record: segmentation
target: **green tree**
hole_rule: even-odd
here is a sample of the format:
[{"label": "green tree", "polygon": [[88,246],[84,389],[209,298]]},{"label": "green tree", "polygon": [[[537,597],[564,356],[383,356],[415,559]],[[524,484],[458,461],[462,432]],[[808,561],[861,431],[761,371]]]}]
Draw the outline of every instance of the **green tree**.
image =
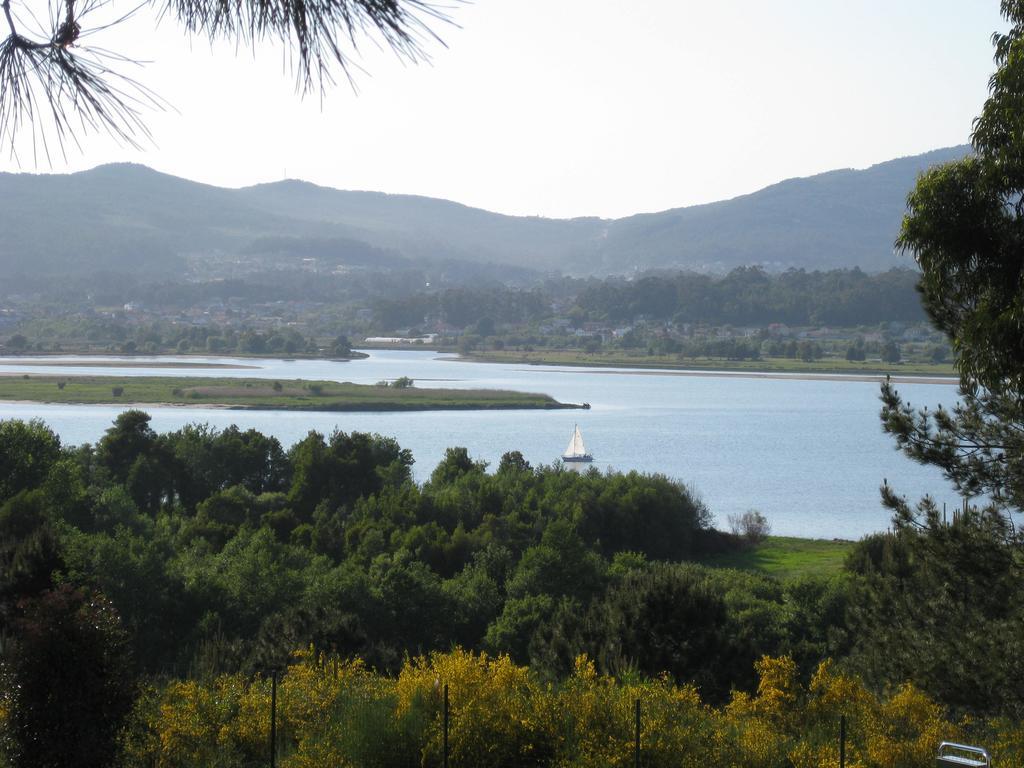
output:
[{"label": "green tree", "polygon": [[889,340],[883,346],[880,353],[880,358],[882,362],[892,364],[899,363],[901,360],[901,352],[899,346],[895,341]]},{"label": "green tree", "polygon": [[60,441],[56,434],[40,420],[23,421],[19,420],[0,420],[0,503],[21,491],[38,487],[43,483],[52,466],[60,457]]},{"label": "green tree", "polygon": [[866,352],[864,342],[862,338],[859,338],[849,344],[846,350],[845,357],[847,361],[864,361],[866,358]]},{"label": "green tree", "polygon": [[28,347],[28,340],[23,334],[14,334],[7,340],[6,344],[7,348],[16,353],[24,352]]},{"label": "green tree", "polygon": [[34,596],[53,585],[53,573],[63,567],[61,547],[53,521],[47,509],[46,497],[40,490],[20,492],[0,506],[0,648],[9,630],[13,619],[19,612],[19,604],[22,599]]},{"label": "green tree", "polygon": [[127,636],[112,605],[104,597],[65,585],[31,600],[16,625],[16,640],[7,665],[12,684],[10,724],[14,768],[105,768],[115,761],[119,728],[133,705],[134,690]]},{"label": "green tree", "polygon": [[117,416],[112,427],[107,430],[97,445],[97,458],[99,463],[107,469],[115,480],[123,483],[127,480],[133,466],[139,458],[147,455],[153,450],[157,440],[156,434],[149,425],[151,418],[147,413],[135,409],[125,411]]},{"label": "green tree", "polygon": [[1024,90],[1024,0],[1003,0],[1001,7],[1012,28],[994,36],[997,70],[990,81],[990,93],[972,135],[974,156],[923,173],[911,194],[897,245],[914,256],[921,270],[919,287],[928,316],[950,338],[960,375],[960,400],[951,408],[915,410],[887,380],[882,389],[882,423],[904,453],[922,463],[938,466],[964,497],[982,496],[981,506],[967,505],[950,521],[927,496],[914,506],[884,482],[882,500],[893,512],[896,534],[893,544],[872,543],[873,551],[861,556],[863,592],[855,604],[858,655],[880,685],[911,678],[958,708],[1022,715],[1021,637],[1024,617],[1018,607],[1024,590],[1021,555],[1024,541],[1006,513],[1024,509],[1024,260]]},{"label": "green tree", "polygon": [[[1024,312],[1024,168],[1024,20],[1024,0],[1003,0],[1000,8],[1012,26],[1007,33],[994,35],[996,71],[990,81],[990,94],[976,122],[972,140],[974,156],[923,173],[910,197],[897,246],[912,254],[922,270],[919,287],[928,316],[949,337],[961,377],[960,402],[951,409],[914,410],[888,382],[883,388],[883,425],[895,438],[899,447],[917,461],[937,465],[965,496],[987,494],[1000,507],[1024,508]],[[889,504],[903,513],[909,512],[894,493],[885,494]]]},{"label": "green tree", "polygon": [[341,334],[334,339],[331,346],[331,355],[338,357],[347,357],[351,355],[351,345],[347,335]]}]

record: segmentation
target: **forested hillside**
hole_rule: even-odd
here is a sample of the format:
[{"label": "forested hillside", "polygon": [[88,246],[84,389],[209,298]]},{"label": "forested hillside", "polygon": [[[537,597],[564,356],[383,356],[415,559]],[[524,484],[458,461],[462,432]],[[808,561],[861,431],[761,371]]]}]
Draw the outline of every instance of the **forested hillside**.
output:
[{"label": "forested hillside", "polygon": [[0,174],[0,227],[6,234],[0,249],[0,268],[10,274],[32,276],[112,270],[151,275],[186,275],[200,256],[206,270],[222,259],[221,268],[272,264],[277,268],[300,268],[306,258],[318,258],[321,266],[374,264],[387,269],[411,261],[489,263],[582,275],[628,274],[638,269],[665,268],[725,272],[737,266],[764,264],[771,269],[857,267],[873,271],[911,264],[893,253],[892,245],[905,209],[905,193],[920,172],[937,163],[963,156],[969,149],[956,147],[883,163],[864,170],[844,170],[789,180],[732,200],[617,219],[582,218],[566,220],[501,215],[442,200],[414,196],[335,190],[294,180],[235,190],[203,185],[133,165],[110,165],[71,175]]}]

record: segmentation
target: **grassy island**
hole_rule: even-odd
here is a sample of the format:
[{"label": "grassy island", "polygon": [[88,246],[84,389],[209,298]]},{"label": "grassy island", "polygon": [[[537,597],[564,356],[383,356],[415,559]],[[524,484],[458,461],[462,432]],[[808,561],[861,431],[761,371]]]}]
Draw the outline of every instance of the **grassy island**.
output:
[{"label": "grassy island", "polygon": [[560,403],[547,395],[503,390],[463,390],[389,386],[385,384],[367,385],[298,379],[280,380],[249,378],[78,376],[26,375],[0,376],[0,401],[81,404],[159,404],[265,410],[354,411],[537,409],[579,408],[584,406]]}]

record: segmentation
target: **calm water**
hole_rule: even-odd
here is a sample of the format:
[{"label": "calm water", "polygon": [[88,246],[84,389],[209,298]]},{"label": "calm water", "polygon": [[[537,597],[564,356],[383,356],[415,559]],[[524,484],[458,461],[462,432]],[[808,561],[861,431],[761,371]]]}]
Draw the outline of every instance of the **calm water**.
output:
[{"label": "calm water", "polygon": [[[414,453],[416,479],[425,480],[448,446],[466,446],[473,457],[495,464],[506,450],[520,450],[534,465],[557,461],[578,421],[597,468],[665,473],[696,488],[723,526],[727,516],[755,508],[765,513],[777,535],[853,538],[888,527],[889,517],[878,501],[878,487],[884,478],[911,499],[930,492],[939,502],[958,503],[955,493],[936,471],[912,463],[897,453],[879,425],[878,383],[851,381],[746,378],[737,376],[683,376],[643,371],[468,363],[426,352],[374,352],[369,359],[349,362],[210,359],[194,360],[259,366],[254,369],[212,369],[52,367],[43,359],[29,367],[0,362],[0,372],[34,373],[230,376],[321,379],[367,383],[409,375],[421,386],[464,388],[503,388],[547,393],[564,402],[590,402],[592,410],[548,411],[382,413],[300,413],[146,406],[156,431],[172,430],[188,422],[205,422],[220,428],[233,423],[277,436],[287,446],[314,430],[372,431],[393,437]],[[0,419],[41,417],[69,444],[96,441],[123,407],[16,404],[0,403]],[[956,395],[954,387],[938,384],[908,384],[899,388],[916,405],[951,403]]]}]

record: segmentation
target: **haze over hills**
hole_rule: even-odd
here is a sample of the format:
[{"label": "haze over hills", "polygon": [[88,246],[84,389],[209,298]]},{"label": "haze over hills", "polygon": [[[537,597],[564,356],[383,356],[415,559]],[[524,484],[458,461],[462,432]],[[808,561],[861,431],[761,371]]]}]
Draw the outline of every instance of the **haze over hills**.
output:
[{"label": "haze over hills", "polygon": [[415,196],[336,190],[298,181],[285,181],[232,190],[191,182],[136,165],[109,165],[70,175],[0,174],[0,226],[5,235],[0,245],[0,271],[35,276],[107,270],[180,277],[198,264],[218,261],[243,267],[254,262],[279,268],[315,258],[318,264],[397,268],[418,262],[458,261],[499,264],[584,275],[625,274],[637,269],[673,268],[723,272],[740,265],[762,264],[770,269],[859,267],[871,271],[911,265],[909,259],[892,253],[907,194],[922,169],[969,154],[965,145],[882,163],[863,170],[842,170],[784,181],[748,195],[721,202],[617,219],[581,218],[565,220],[502,215],[443,200]]}]

